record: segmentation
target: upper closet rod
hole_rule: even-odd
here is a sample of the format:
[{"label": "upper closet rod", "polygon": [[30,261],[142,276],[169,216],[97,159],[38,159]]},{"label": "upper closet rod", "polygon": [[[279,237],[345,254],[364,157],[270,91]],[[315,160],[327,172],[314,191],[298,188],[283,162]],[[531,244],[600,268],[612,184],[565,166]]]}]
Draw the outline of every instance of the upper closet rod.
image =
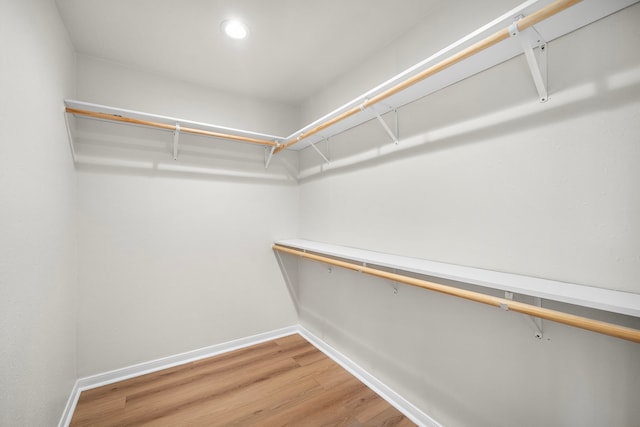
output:
[{"label": "upper closet rod", "polygon": [[[427,78],[504,40],[508,39],[511,35],[509,28],[505,28],[468,47],[421,72],[366,100],[360,105],[354,107],[295,137],[278,146],[275,150],[276,153],[335,124],[356,114],[369,107],[390,97]],[[583,0],[557,0],[552,3],[528,16],[523,18],[516,23],[518,31],[522,31],[578,3]]]},{"label": "upper closet rod", "polygon": [[540,307],[507,299],[484,294],[402,275],[347,262],[294,249],[276,244],[272,246],[274,250],[299,256],[305,258],[386,279],[478,302],[540,318],[592,331],[635,342],[640,344],[640,330],[609,323]]},{"label": "upper closet rod", "polygon": [[[66,107],[66,112],[68,113],[107,120],[123,122],[133,124],[159,128],[171,131],[175,131],[178,126],[162,123],[126,117],[119,115],[108,114]],[[216,132],[187,127],[180,126],[179,131],[182,133],[189,133],[198,135],[218,138],[269,146],[278,147],[278,142],[261,139],[235,135]]]}]

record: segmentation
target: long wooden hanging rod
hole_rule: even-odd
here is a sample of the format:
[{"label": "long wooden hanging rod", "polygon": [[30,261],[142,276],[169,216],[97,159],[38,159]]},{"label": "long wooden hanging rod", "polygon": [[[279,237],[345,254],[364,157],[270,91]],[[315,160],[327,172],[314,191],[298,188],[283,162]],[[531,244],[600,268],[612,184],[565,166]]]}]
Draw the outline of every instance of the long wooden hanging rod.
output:
[{"label": "long wooden hanging rod", "polygon": [[[109,114],[97,112],[66,107],[66,112],[72,114],[102,119],[158,128],[171,131],[176,131],[175,125],[132,118],[119,115]],[[277,147],[278,143],[273,141],[223,133],[210,131],[194,128],[180,126],[179,131],[182,133],[187,133],[217,138],[257,144]]]},{"label": "long wooden hanging rod", "polygon": [[[482,40],[403,81],[373,97],[350,109],[285,142],[275,149],[275,154],[327,128],[360,112],[365,109],[386,99],[429,77],[438,73],[510,37],[509,27],[498,31]],[[523,18],[516,23],[518,31],[522,31],[578,3],[583,0],[556,0],[556,1]]]},{"label": "long wooden hanging rod", "polygon": [[273,249],[281,252],[299,256],[308,259],[332,265],[405,284],[450,295],[520,313],[592,331],[635,342],[640,344],[640,330],[600,321],[528,304],[471,291],[385,271],[365,266],[310,253],[276,244]]}]

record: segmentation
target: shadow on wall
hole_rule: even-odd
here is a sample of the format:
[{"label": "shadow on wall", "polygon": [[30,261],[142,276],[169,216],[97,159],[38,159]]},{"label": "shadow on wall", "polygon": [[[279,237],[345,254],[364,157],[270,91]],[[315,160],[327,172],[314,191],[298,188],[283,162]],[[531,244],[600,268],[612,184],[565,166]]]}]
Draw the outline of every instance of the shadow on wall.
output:
[{"label": "shadow on wall", "polygon": [[[549,102],[541,103],[536,100],[478,115],[495,105],[495,101],[486,104],[473,101],[474,107],[464,106],[462,110],[478,110],[465,115],[467,119],[443,125],[425,132],[419,130],[440,114],[437,110],[443,108],[439,105],[438,97],[452,97],[446,90],[403,107],[399,110],[400,130],[409,133],[410,137],[401,135],[399,144],[392,143],[375,120],[363,125],[376,130],[361,131],[362,135],[353,135],[358,132],[354,128],[332,139],[331,151],[334,156],[329,163],[317,164],[321,161],[318,156],[312,160],[313,166],[301,170],[298,179],[306,179],[338,171],[349,172],[364,167],[376,166],[382,163],[480,142],[496,135],[511,134],[545,125],[561,122],[593,113],[605,111],[635,103],[640,99],[640,68],[634,68],[611,76],[604,80],[582,84],[551,95]],[[462,82],[455,90],[463,92],[466,82]],[[450,102],[443,102],[445,107],[455,108]],[[351,150],[340,144],[358,147]],[[306,156],[316,155],[310,152]]]},{"label": "shadow on wall", "polygon": [[[602,399],[613,389],[624,390],[623,396],[633,396],[637,383],[637,344],[548,321],[544,321],[544,339],[537,339],[526,324],[526,316],[457,298],[400,284],[396,293],[390,281],[338,268],[330,271],[322,264],[303,260],[299,262],[300,324],[349,358],[433,418],[447,425],[469,425],[486,426],[509,425],[535,426],[544,425],[603,425],[601,421],[616,414],[619,420],[632,419],[636,410],[631,398]],[[609,320],[625,320],[637,327],[639,319],[601,312]],[[544,301],[553,309],[566,310],[569,305]],[[598,310],[573,307],[589,317]],[[529,411],[544,406],[545,411]],[[633,425],[614,422],[610,425]]]},{"label": "shadow on wall", "polygon": [[[541,103],[536,100],[514,105],[514,101],[522,98],[510,92],[484,100],[476,100],[463,106],[455,105],[452,99],[464,99],[468,91],[473,95],[479,93],[475,79],[480,79],[483,91],[491,92],[488,88],[499,84],[504,73],[484,73],[403,107],[399,111],[401,138],[399,144],[392,143],[375,120],[345,132],[333,138],[330,142],[332,157],[327,164],[309,148],[300,152],[288,151],[273,156],[269,168],[264,167],[270,148],[217,140],[190,135],[181,135],[177,161],[173,159],[172,133],[129,125],[73,118],[69,122],[73,139],[74,157],[77,169],[106,173],[242,181],[294,184],[298,181],[341,170],[347,172],[391,161],[480,142],[496,136],[512,134],[602,111],[635,103],[640,99],[640,68],[634,68],[595,82],[584,83],[551,95],[549,102]],[[299,171],[298,152],[303,157],[301,163],[311,165]],[[463,120],[451,122],[452,110]],[[511,61],[501,67],[516,67],[522,64]],[[529,78],[525,73],[520,73],[520,79]],[[425,127],[436,127],[424,132]]]},{"label": "shadow on wall", "polygon": [[79,118],[68,116],[71,137],[73,142],[72,150],[77,170],[127,175],[233,181],[278,184],[296,184],[297,158],[290,153],[274,156],[268,169],[265,164],[269,149],[261,146],[225,141],[185,134],[180,135],[177,155],[177,159],[173,159],[173,133],[166,131],[126,124]]},{"label": "shadow on wall", "polygon": [[295,257],[287,256],[282,256],[279,251],[273,249],[274,256],[278,264],[283,278],[286,284],[298,318],[300,313],[300,302],[299,298],[300,292],[298,274],[298,261]]},{"label": "shadow on wall", "polygon": [[[448,413],[446,417],[434,408],[456,408],[455,416],[461,420],[470,419],[476,420],[479,425],[492,425],[491,420],[485,418],[462,400],[453,390],[434,376],[425,371],[411,369],[412,365],[403,362],[401,357],[394,358],[392,354],[375,347],[370,340],[364,339],[360,336],[350,333],[347,329],[332,322],[326,317],[319,314],[308,308],[303,308],[300,313],[303,325],[312,332],[322,336],[324,340],[340,349],[349,348],[349,356],[355,358],[356,363],[390,387],[398,392],[430,416],[437,420],[452,417],[452,412]],[[418,390],[411,390],[420,394],[422,400],[429,402],[429,407],[425,407],[422,402],[412,401],[407,390],[403,390],[402,384],[407,384],[419,382]],[[400,342],[398,351],[415,352],[415,348]],[[386,377],[383,371],[393,372],[393,377]]]}]

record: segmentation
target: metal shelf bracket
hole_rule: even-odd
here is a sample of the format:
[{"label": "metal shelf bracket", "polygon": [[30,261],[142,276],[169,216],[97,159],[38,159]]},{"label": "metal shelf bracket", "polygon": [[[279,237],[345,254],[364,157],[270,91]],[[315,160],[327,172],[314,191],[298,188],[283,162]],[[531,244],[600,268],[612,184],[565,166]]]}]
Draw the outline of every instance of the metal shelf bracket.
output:
[{"label": "metal shelf bracket", "polygon": [[[542,320],[543,319],[527,315],[524,315],[524,317],[528,322],[534,331],[534,336],[539,339],[543,339],[543,329]],[[505,299],[509,300],[513,300],[514,292],[505,291]],[[533,305],[538,306],[536,307],[541,307],[541,297],[534,297]],[[508,310],[508,307],[502,307],[503,309]],[[506,306],[506,304],[503,305]]]},{"label": "metal shelf bracket", "polygon": [[[531,316],[527,316],[534,329],[534,334],[536,338],[541,339],[543,338],[543,319]],[[537,297],[534,297],[534,305],[538,307],[541,307],[541,298]]]},{"label": "metal shelf bracket", "polygon": [[66,112],[63,112],[67,134],[70,146],[70,149],[74,163],[76,163],[76,156],[74,140],[73,135],[69,122],[68,116]]},{"label": "metal shelf bracket", "polygon": [[176,123],[175,127],[175,131],[173,133],[173,159],[176,160],[178,159],[178,148],[179,142],[180,128],[180,124]]},{"label": "metal shelf bracket", "polygon": [[[312,143],[311,146],[322,158],[326,163],[326,164],[330,164],[330,160],[329,160],[328,156],[325,156],[316,145],[318,143]],[[327,137],[327,139],[323,139],[327,142],[327,152],[328,150],[329,144],[328,146],[329,141]]]},{"label": "metal shelf bracket", "polygon": [[[399,142],[399,126],[397,109],[394,109],[396,119],[395,122],[395,134],[381,116],[381,114],[376,111],[372,108],[371,110],[385,131],[390,137],[397,146]],[[366,99],[360,106],[360,111],[364,112],[368,108],[367,103],[370,99]]]},{"label": "metal shelf bracket", "polygon": [[268,169],[269,166],[273,157],[275,150],[280,144],[276,141],[277,145],[272,146],[271,148],[265,147],[265,169]]},{"label": "metal shelf bracket", "polygon": [[[540,102],[545,102],[548,100],[547,67],[547,51],[548,47],[546,42],[533,26],[527,30],[535,34],[535,42],[528,40],[528,38],[523,36],[524,32],[520,32],[516,20],[509,26],[509,32],[512,37],[516,37],[520,43],[524,53],[535,85],[539,96]],[[533,50],[537,46],[539,54],[537,60]]]},{"label": "metal shelf bracket", "polygon": [[396,119],[395,121],[396,125],[395,127],[396,127],[395,133],[392,131],[388,125],[383,119],[379,113],[375,113],[376,117],[384,129],[391,138],[396,146],[397,145],[399,144],[399,134],[398,115],[397,110],[398,109],[394,110]]}]

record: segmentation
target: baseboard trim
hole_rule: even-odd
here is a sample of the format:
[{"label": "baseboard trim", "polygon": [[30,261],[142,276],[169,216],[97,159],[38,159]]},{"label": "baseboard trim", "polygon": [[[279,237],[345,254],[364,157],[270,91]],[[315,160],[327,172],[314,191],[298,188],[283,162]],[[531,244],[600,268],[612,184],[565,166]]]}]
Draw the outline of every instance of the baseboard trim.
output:
[{"label": "baseboard trim", "polygon": [[70,423],[81,392],[87,390],[168,368],[228,352],[297,333],[357,378],[419,426],[430,427],[443,427],[439,423],[412,404],[346,356],[317,337],[301,325],[295,325],[207,347],[134,365],[91,376],[78,379],[73,387],[59,423],[58,427],[68,427]]},{"label": "baseboard trim", "polygon": [[68,427],[79,398],[81,392],[87,390],[135,377],[195,361],[225,353],[267,341],[298,333],[298,325],[283,328],[198,349],[122,368],[91,376],[78,379],[73,388],[58,427]]},{"label": "baseboard trim", "polygon": [[390,388],[381,381],[343,354],[313,334],[301,325],[298,325],[298,333],[317,348],[370,388],[389,403],[401,412],[412,421],[420,426],[427,427],[442,427],[442,425]]},{"label": "baseboard trim", "polygon": [[78,387],[78,381],[76,381],[72,389],[64,410],[60,420],[57,427],[68,427],[74,412],[81,392]]}]

